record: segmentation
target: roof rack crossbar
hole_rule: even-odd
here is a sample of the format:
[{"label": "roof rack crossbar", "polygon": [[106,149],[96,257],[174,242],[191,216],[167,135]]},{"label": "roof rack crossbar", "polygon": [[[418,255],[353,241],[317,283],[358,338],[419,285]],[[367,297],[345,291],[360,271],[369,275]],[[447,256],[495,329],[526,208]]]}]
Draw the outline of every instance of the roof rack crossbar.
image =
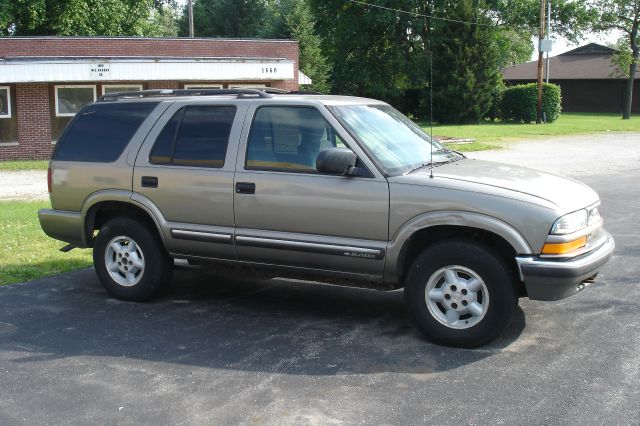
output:
[{"label": "roof rack crossbar", "polygon": [[122,99],[151,98],[158,97],[196,96],[229,95],[237,95],[237,98],[252,98],[256,97],[263,98],[269,98],[273,96],[265,90],[245,88],[238,89],[170,89],[148,90],[137,91],[117,92],[105,94],[98,98],[98,102],[115,101]]}]

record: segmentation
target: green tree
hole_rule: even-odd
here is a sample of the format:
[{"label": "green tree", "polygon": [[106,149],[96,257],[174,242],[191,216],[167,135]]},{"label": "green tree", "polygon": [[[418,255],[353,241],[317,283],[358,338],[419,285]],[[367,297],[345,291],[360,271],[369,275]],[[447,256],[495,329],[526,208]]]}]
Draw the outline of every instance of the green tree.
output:
[{"label": "green tree", "polygon": [[529,61],[532,55],[534,48],[530,33],[507,27],[497,27],[494,33],[496,47],[498,51],[498,67],[501,69],[513,65]]},{"label": "green tree", "polygon": [[[589,5],[589,1],[565,0],[552,0],[551,28],[553,34],[564,37],[574,42],[578,41],[585,32],[591,31],[598,15]],[[486,0],[486,8],[492,12],[495,24],[516,30],[521,34],[527,33],[532,36],[537,35],[539,23],[540,0]]]},{"label": "green tree", "polygon": [[154,0],[154,4],[148,24],[147,34],[151,36],[155,36],[174,37],[178,35],[178,24],[181,14],[181,10],[178,6],[175,0]]},{"label": "green tree", "polygon": [[[444,23],[457,24],[443,19],[455,19],[461,6],[450,0],[367,0],[368,5],[340,0],[309,0],[318,21],[317,29],[323,38],[323,49],[332,65],[331,81],[334,92],[391,99],[400,92],[416,93],[413,88],[420,89],[425,94],[429,79],[429,39],[433,42],[434,60],[438,60],[441,38],[439,34]],[[528,60],[532,51],[531,35],[537,34],[539,6],[539,0],[484,0],[471,3],[468,15],[492,26],[480,31],[478,35],[480,44],[475,54],[485,58],[482,65],[491,76],[489,84],[495,83],[496,71],[509,64]],[[570,0],[554,0],[554,10],[552,14],[552,27],[556,33],[574,40],[591,27],[594,15],[585,2]],[[478,79],[479,68],[470,73],[471,79],[454,74],[463,71],[442,65],[438,72],[443,84],[459,78],[471,85],[482,84]],[[472,27],[464,29],[467,42],[474,43]],[[444,30],[456,40],[457,32],[454,26]],[[443,102],[457,102],[456,97],[442,98]],[[447,45],[451,49],[465,50],[461,46]],[[463,38],[458,37],[456,43],[465,42]]]},{"label": "green tree", "polygon": [[[264,0],[194,0],[193,7],[194,35],[198,37],[223,37],[246,38],[263,37],[267,24],[267,8]],[[182,15],[179,26],[179,35],[188,36],[188,15],[186,11]]]},{"label": "green tree", "polygon": [[640,36],[639,32],[640,18],[640,1],[636,0],[596,0],[595,6],[600,14],[600,18],[595,26],[596,29],[604,31],[614,29],[621,30],[624,34],[624,40],[619,44],[622,49],[622,53],[618,55],[618,64],[623,64],[628,66],[626,76],[627,80],[624,95],[624,106],[622,116],[623,119],[629,119],[631,115],[631,110],[633,98],[633,90],[640,52]]},{"label": "green tree", "polygon": [[615,43],[611,43],[607,46],[615,50],[612,56],[612,60],[615,65],[617,69],[611,74],[614,76],[620,78],[628,78],[629,72],[629,68],[632,62],[632,55],[631,50],[628,44],[628,40],[624,37],[620,37]]},{"label": "green tree", "polygon": [[449,0],[446,5],[448,19],[477,23],[478,25],[448,21],[438,24],[434,37],[433,81],[434,85],[434,116],[438,122],[453,122],[458,123],[477,122],[484,117],[493,104],[493,90],[499,85],[501,78],[498,65],[499,53],[495,45],[495,30],[489,19],[482,16],[482,5],[479,0]]},{"label": "green tree", "polygon": [[129,35],[143,36],[153,34],[156,29],[153,23],[154,0],[0,0],[0,34],[5,35],[104,35],[108,36]]},{"label": "green tree", "polygon": [[[323,50],[332,65],[331,83],[333,92],[347,94],[369,96],[389,100],[397,96],[405,89],[423,86],[428,66],[424,43],[425,20],[421,17],[408,14],[400,14],[340,0],[309,0],[318,22],[318,28],[324,41]],[[425,2],[416,0],[403,0],[377,1],[371,0],[370,2],[404,10],[424,12]]]},{"label": "green tree", "polygon": [[307,0],[275,0],[268,3],[266,35],[275,38],[290,38],[299,41],[299,68],[314,82],[307,89],[326,93],[330,89],[328,79],[331,68],[322,52],[321,39],[315,28],[315,18]]}]

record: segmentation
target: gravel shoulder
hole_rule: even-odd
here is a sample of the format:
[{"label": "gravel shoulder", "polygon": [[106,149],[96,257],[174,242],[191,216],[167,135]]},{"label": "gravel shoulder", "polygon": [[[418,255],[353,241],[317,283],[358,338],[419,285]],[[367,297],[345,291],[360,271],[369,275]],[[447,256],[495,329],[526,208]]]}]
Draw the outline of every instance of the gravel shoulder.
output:
[{"label": "gravel shoulder", "polygon": [[27,170],[23,171],[0,171],[0,201],[11,200],[44,200],[48,199],[46,171],[38,170]]},{"label": "gravel shoulder", "polygon": [[505,149],[473,152],[468,153],[469,158],[501,162],[519,165],[563,175],[575,177],[623,172],[629,170],[636,170],[640,168],[640,133],[613,133],[603,134],[554,137],[546,139],[524,140],[508,144]]}]

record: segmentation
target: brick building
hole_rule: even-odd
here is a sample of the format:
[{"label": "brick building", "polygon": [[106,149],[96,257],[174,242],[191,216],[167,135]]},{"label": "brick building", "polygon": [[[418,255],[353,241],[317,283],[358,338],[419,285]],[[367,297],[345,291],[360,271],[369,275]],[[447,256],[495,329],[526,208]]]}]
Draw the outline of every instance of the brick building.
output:
[{"label": "brick building", "polygon": [[308,78],[298,72],[298,42],[290,40],[260,40],[104,37],[0,37],[0,160],[48,158],[55,143],[65,126],[82,106],[106,92],[155,89],[269,87],[293,90],[298,89],[298,81],[309,82]]}]

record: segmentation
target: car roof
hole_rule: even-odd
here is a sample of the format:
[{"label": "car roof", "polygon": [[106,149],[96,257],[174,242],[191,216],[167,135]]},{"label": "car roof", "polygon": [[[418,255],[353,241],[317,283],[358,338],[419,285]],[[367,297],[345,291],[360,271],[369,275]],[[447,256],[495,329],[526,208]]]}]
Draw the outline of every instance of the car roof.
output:
[{"label": "car roof", "polygon": [[318,101],[326,105],[351,105],[374,104],[384,104],[384,102],[382,101],[369,98],[350,96],[338,95],[290,95],[284,94],[282,95],[277,95],[277,99],[306,99]]},{"label": "car roof", "polygon": [[386,104],[381,101],[373,99],[352,96],[330,95],[308,92],[289,92],[278,89],[267,88],[255,89],[246,89],[173,89],[147,90],[131,92],[121,92],[105,94],[98,99],[98,103],[123,102],[160,101],[203,101],[201,100],[228,102],[230,99],[248,101],[252,100],[271,101],[278,103],[283,100],[308,101],[317,102],[327,105],[352,105],[375,104]]}]

